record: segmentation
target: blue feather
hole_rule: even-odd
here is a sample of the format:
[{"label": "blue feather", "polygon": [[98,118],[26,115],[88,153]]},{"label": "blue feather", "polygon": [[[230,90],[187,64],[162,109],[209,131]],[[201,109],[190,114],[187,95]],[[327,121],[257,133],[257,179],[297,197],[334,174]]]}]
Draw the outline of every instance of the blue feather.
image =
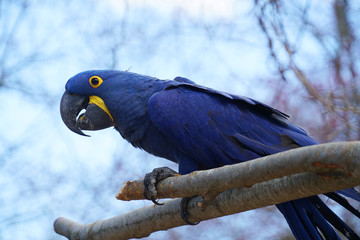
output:
[{"label": "blue feather", "polygon": [[354,188],[349,188],[351,189],[347,189],[336,191],[339,193],[345,196],[353,199],[360,202],[360,193],[355,190]]}]

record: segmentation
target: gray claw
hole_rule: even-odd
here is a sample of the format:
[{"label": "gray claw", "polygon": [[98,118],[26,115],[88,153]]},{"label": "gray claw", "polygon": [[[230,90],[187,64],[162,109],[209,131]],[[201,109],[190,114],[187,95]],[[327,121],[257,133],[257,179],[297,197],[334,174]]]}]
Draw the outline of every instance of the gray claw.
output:
[{"label": "gray claw", "polygon": [[181,199],[180,205],[180,209],[181,217],[187,224],[192,225],[196,225],[200,223],[201,222],[190,222],[188,218],[189,218],[189,214],[187,209],[189,201],[193,198],[191,197],[185,197]]},{"label": "gray claw", "polygon": [[162,167],[160,168],[156,168],[151,172],[145,175],[145,177],[143,181],[144,187],[143,194],[146,199],[151,200],[154,204],[159,205],[163,205],[163,204],[156,201],[157,194],[156,185],[158,182],[166,178],[174,176],[178,174],[178,173],[167,167]]}]

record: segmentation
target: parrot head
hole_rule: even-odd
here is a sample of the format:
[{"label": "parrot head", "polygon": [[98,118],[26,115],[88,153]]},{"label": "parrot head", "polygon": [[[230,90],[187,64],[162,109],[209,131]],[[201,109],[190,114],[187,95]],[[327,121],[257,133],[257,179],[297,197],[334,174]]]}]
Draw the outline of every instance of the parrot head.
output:
[{"label": "parrot head", "polygon": [[[62,97],[60,105],[60,112],[63,121],[68,128],[74,132],[87,137],[88,135],[84,134],[82,130],[98,130],[113,126],[114,126],[114,121],[104,101],[100,96],[105,92],[113,82],[110,79],[117,75],[110,71],[89,71],[80,73],[69,79],[65,87],[66,89]],[[85,108],[85,112],[78,114]]]},{"label": "parrot head", "polygon": [[156,92],[162,90],[166,82],[155,78],[126,71],[106,70],[93,70],[80,73],[70,78],[66,84],[65,88],[65,92],[62,97],[60,105],[60,111],[62,119],[66,126],[72,131],[83,136],[88,136],[81,130],[98,130],[113,126],[118,130],[123,137],[127,139],[139,137],[145,130],[145,126],[144,122],[147,116],[147,103],[150,97]]}]

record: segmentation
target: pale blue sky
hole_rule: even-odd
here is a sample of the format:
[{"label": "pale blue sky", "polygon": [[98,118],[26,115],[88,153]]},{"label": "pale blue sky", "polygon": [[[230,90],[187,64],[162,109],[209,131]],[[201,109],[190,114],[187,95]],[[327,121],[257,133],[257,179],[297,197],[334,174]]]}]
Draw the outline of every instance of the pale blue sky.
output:
[{"label": "pale blue sky", "polygon": [[[61,216],[85,223],[109,217],[151,204],[147,201],[117,202],[114,197],[123,181],[141,178],[155,167],[168,166],[177,169],[176,165],[168,161],[150,156],[145,152],[135,149],[121,138],[119,134],[113,129],[90,133],[91,138],[81,137],[68,130],[62,122],[59,113],[59,102],[68,78],[84,70],[109,68],[113,65],[110,47],[116,46],[115,52],[117,57],[116,69],[127,70],[164,79],[172,79],[177,76],[187,77],[199,84],[236,94],[249,96],[266,102],[270,90],[266,79],[278,77],[267,51],[265,39],[256,24],[249,1],[208,1],[204,0],[180,1],[155,0],[73,2],[71,1],[60,2],[48,1],[29,1],[29,8],[14,37],[19,47],[11,48],[11,56],[5,59],[8,67],[34,51],[38,61],[12,75],[9,82],[11,88],[19,86],[30,92],[36,92],[35,96],[28,96],[13,90],[0,90],[0,107],[1,111],[0,126],[0,187],[0,211],[4,216],[0,228],[0,239],[64,239],[51,231],[54,219]],[[283,231],[286,224],[280,213],[258,210],[239,214],[193,227],[188,226],[165,232],[154,233],[148,239],[169,238],[172,234],[184,237],[199,234],[201,239],[234,239],[234,232],[247,239],[263,239],[276,236],[278,232]],[[7,10],[2,9],[1,25],[7,27],[0,31],[0,36],[13,26],[19,9],[15,3],[6,3]],[[309,37],[308,42],[304,41],[309,56],[317,49]],[[231,226],[232,232],[222,233],[223,226]],[[271,227],[272,222],[279,222],[280,230]],[[21,145],[12,152],[7,151],[9,146]],[[324,5],[318,4],[316,8],[327,9]]]}]

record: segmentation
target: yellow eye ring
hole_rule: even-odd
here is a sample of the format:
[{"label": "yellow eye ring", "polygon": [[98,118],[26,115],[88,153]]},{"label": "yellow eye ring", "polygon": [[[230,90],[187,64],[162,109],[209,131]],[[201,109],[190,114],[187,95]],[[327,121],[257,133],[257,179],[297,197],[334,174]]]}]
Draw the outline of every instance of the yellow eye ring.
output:
[{"label": "yellow eye ring", "polygon": [[98,76],[92,76],[89,80],[90,85],[94,88],[96,88],[100,86],[102,84],[103,80]]}]

